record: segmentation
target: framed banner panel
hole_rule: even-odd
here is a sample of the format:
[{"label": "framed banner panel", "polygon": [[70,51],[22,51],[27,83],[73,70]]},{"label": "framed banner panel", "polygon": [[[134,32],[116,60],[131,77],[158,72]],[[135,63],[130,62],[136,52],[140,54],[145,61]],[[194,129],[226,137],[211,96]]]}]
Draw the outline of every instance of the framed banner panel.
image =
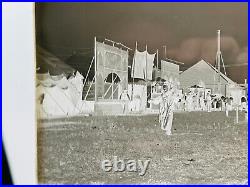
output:
[{"label": "framed banner panel", "polygon": [[123,90],[127,90],[128,84],[128,51],[126,51],[117,47],[108,45],[104,43],[98,42],[96,42],[96,88],[95,86],[96,92],[96,99],[105,99],[105,93],[109,91],[105,86],[105,84],[106,80],[110,73],[111,74],[115,74],[115,76],[111,80],[115,82],[118,78],[120,80],[119,85],[120,83],[120,88],[119,92],[122,92]]}]

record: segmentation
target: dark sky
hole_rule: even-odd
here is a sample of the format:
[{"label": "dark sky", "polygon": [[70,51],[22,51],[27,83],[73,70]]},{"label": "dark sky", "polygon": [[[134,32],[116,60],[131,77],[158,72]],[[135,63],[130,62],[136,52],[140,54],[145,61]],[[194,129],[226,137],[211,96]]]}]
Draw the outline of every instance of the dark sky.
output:
[{"label": "dark sky", "polygon": [[[91,55],[90,51],[93,46],[94,36],[105,37],[124,44],[134,49],[135,47],[135,41],[138,41],[138,48],[144,51],[146,43],[150,52],[155,52],[158,48],[161,58],[163,55],[163,45],[167,45],[167,57],[184,62],[188,66],[197,62],[202,58],[213,64],[216,53],[216,30],[221,29],[222,39],[222,53],[225,64],[248,63],[248,57],[247,53],[248,47],[247,3],[42,3],[36,5],[36,18],[37,42],[42,46],[61,58],[65,59],[71,55],[74,50],[84,55]],[[227,72],[232,79],[238,82],[243,82],[247,75],[247,66],[235,67],[227,68]]]}]

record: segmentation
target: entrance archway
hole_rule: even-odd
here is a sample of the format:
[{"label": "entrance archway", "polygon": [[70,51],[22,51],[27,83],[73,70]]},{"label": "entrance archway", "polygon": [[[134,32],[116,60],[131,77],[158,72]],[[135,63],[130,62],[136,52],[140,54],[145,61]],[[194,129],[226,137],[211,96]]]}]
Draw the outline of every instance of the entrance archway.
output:
[{"label": "entrance archway", "polygon": [[116,73],[110,73],[104,80],[104,92],[103,99],[119,99],[120,87],[120,81],[121,81],[119,77]]}]

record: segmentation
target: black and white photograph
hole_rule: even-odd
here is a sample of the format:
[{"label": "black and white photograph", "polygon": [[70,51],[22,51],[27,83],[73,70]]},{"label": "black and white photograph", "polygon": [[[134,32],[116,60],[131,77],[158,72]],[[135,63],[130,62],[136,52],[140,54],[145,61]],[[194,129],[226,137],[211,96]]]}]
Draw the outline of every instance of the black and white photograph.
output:
[{"label": "black and white photograph", "polygon": [[39,184],[248,184],[248,3],[197,3],[170,2],[152,3],[85,3],[35,3],[34,9],[35,21],[35,92],[35,107],[37,135],[37,178]]}]

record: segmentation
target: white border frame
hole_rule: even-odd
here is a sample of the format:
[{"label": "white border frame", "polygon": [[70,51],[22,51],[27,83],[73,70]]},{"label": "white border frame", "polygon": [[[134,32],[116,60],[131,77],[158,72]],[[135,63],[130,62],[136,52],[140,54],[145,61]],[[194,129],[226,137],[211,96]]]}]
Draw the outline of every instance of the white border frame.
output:
[{"label": "white border frame", "polygon": [[5,146],[6,153],[9,163],[12,177],[14,184],[37,184],[37,135],[35,107],[35,13],[35,8],[34,3],[2,3],[2,56],[2,102],[2,130],[3,142]]}]

